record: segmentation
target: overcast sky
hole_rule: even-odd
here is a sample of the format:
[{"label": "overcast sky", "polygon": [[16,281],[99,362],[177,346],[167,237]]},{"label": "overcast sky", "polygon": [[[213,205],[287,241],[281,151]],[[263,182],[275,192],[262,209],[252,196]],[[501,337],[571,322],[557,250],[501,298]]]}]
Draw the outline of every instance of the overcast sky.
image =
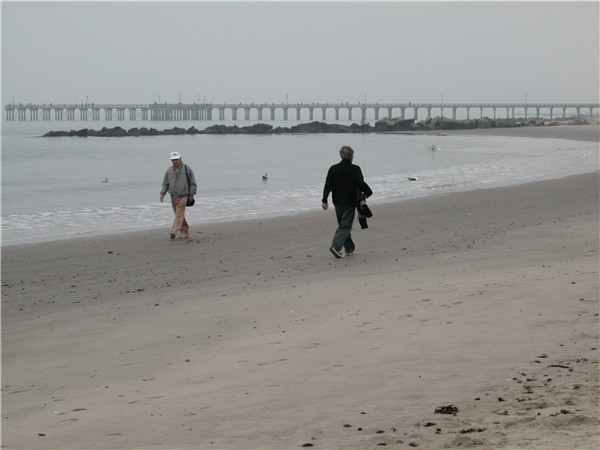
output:
[{"label": "overcast sky", "polygon": [[442,94],[445,102],[522,102],[527,94],[528,102],[599,102],[599,2],[379,2],[234,2],[2,2],[2,103],[62,103],[104,103],[144,103],[163,102],[240,102],[347,102],[440,102]]}]

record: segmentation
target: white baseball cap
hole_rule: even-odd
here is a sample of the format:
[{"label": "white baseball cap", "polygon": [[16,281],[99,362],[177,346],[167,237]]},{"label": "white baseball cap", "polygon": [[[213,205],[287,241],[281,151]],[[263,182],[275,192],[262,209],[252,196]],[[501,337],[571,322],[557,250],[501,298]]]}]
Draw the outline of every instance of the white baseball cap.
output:
[{"label": "white baseball cap", "polygon": [[181,159],[181,154],[178,152],[171,152],[170,155],[170,159],[172,160]]}]

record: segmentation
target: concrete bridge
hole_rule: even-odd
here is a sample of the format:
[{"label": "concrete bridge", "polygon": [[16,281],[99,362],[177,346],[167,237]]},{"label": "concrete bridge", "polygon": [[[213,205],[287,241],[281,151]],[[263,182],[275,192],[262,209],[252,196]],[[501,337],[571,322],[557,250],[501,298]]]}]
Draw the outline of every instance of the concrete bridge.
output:
[{"label": "concrete bridge", "polygon": [[74,104],[5,104],[6,121],[77,121],[133,121],[140,120],[144,121],[261,120],[300,120],[308,114],[308,120],[362,120],[398,117],[417,120],[432,117],[432,113],[441,116],[457,118],[457,112],[466,113],[466,118],[471,118],[473,111],[476,118],[487,116],[494,119],[500,118],[529,117],[541,118],[544,113],[548,118],[598,114],[600,104],[596,103],[391,103],[283,103],[217,104],[207,103],[99,104],[90,103]]}]

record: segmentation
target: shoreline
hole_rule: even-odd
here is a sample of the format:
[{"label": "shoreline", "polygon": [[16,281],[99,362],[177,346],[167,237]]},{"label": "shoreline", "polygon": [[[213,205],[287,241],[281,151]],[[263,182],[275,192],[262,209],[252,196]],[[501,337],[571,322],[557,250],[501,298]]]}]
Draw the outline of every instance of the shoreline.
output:
[{"label": "shoreline", "polygon": [[[566,139],[570,140],[600,143],[600,124],[591,124],[589,125],[569,125],[516,127],[508,128],[489,128],[454,130],[442,130],[423,133],[419,132],[392,132],[389,134],[422,134],[445,135],[470,135],[505,136],[535,138]],[[109,236],[115,234],[135,234],[164,229],[164,226],[158,227],[152,227],[133,230],[126,230],[95,232],[87,234],[77,234],[58,238],[54,236],[47,238],[41,237],[32,241],[2,242],[2,247],[7,247],[38,244],[43,242],[62,241],[69,241],[81,239],[89,239],[102,236]],[[243,219],[234,219],[217,222],[209,222],[193,224],[193,228],[203,228],[209,225],[241,220],[253,220],[247,218]],[[293,217],[304,214],[310,214],[310,211],[303,210],[284,214]],[[383,204],[394,202],[403,202],[408,200],[403,200],[384,201]],[[517,185],[530,182],[521,180],[513,185]],[[275,214],[264,218],[275,218],[282,216]],[[590,168],[591,173],[599,168]],[[432,195],[446,195],[442,193]]]},{"label": "shoreline", "polygon": [[[169,223],[163,226],[154,226],[130,230],[108,231],[69,235],[58,238],[54,236],[47,239],[42,237],[33,241],[24,241],[1,243],[1,248],[7,248],[42,245],[47,244],[76,242],[80,240],[89,240],[108,239],[119,236],[125,239],[146,235],[154,239],[159,234],[163,236],[169,227]],[[304,216],[308,217],[317,216],[321,213],[315,208],[311,210],[302,210],[279,214],[265,215],[259,218],[255,217],[236,218],[191,224],[192,234],[205,232],[203,230],[233,223],[259,223],[268,220],[276,220],[282,218],[287,218],[291,219]],[[591,170],[590,172],[562,177],[533,181],[523,181],[505,186],[487,187],[480,187],[472,189],[455,191],[447,193],[438,193],[423,197],[410,198],[398,200],[381,201],[377,203],[372,203],[376,208],[387,205],[399,205],[409,202],[424,200],[433,197],[443,197],[449,195],[491,189],[500,189],[504,187],[516,187],[533,183],[556,180],[573,177],[596,174],[597,170]]]},{"label": "shoreline", "polygon": [[[129,239],[135,236],[146,236],[153,239],[163,235],[168,232],[169,225],[161,226],[155,226],[131,230],[92,232],[88,234],[78,234],[66,237],[47,239],[43,238],[33,241],[21,241],[12,243],[1,243],[1,247],[6,249],[15,247],[43,245],[48,244],[67,244],[73,242],[89,240],[109,239],[114,236],[123,239]],[[268,215],[260,217],[239,218],[191,224],[192,234],[203,234],[205,229],[212,229],[233,223],[248,224],[260,223],[270,220],[302,218],[310,220],[317,219],[321,213],[317,207],[312,210],[306,210],[280,214]],[[374,204],[377,208],[388,205],[394,205],[398,206],[408,202],[416,202],[430,198],[441,197],[463,193],[514,187],[568,178],[596,174],[599,169],[591,169],[589,172],[563,177],[532,181],[523,181],[505,186],[487,187],[480,187],[473,189],[455,191],[447,193],[437,193],[429,196],[386,201]]]}]

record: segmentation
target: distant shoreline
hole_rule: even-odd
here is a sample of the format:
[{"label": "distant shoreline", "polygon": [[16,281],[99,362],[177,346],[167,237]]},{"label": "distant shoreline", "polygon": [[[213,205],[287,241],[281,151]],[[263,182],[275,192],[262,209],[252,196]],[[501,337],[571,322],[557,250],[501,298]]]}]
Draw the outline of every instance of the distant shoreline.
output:
[{"label": "distant shoreline", "polygon": [[581,141],[600,142],[600,124],[587,124],[585,125],[569,125],[547,126],[516,127],[508,128],[476,129],[468,130],[454,130],[445,132],[445,134],[484,135],[504,136],[532,138],[563,139]]}]

